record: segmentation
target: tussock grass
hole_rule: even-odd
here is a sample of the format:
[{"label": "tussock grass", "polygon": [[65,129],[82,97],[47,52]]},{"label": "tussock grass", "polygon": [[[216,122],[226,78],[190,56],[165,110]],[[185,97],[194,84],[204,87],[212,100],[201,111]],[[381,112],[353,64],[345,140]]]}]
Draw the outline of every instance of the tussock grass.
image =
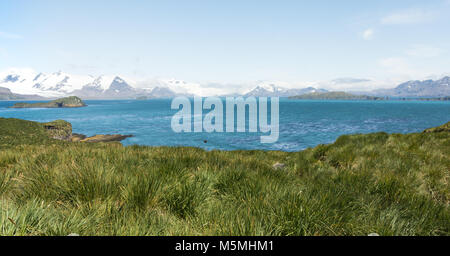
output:
[{"label": "tussock grass", "polygon": [[[450,235],[449,191],[450,137],[448,132],[441,132],[403,135],[382,133],[342,136],[335,143],[293,153],[254,151],[205,151],[197,148],[132,146],[124,147],[117,143],[70,143],[48,139],[41,127],[32,122],[0,118],[0,235],[66,235],[70,233],[85,235],[365,235],[374,232],[384,235]],[[282,170],[274,170],[271,165],[280,161],[287,166]],[[11,139],[18,132],[24,137]]]}]

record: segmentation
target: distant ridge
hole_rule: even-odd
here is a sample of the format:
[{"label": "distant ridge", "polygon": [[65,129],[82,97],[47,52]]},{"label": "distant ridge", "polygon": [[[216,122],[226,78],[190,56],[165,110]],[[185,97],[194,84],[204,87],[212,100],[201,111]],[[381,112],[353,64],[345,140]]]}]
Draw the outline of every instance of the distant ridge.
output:
[{"label": "distant ridge", "polygon": [[[54,99],[73,95],[85,99],[133,99],[170,98],[178,96],[200,96],[204,95],[225,96],[286,97],[296,96],[314,93],[325,93],[330,91],[325,89],[309,86],[305,88],[286,88],[291,87],[288,83],[261,81],[256,83],[252,89],[244,91],[235,86],[237,92],[229,92],[220,88],[220,84],[208,83],[204,84],[194,83],[173,79],[157,79],[138,83],[120,76],[103,76],[73,75],[59,71],[51,74],[39,73],[29,69],[12,69],[0,73],[0,100],[33,99]],[[441,98],[450,96],[450,76],[437,80],[426,80],[422,81],[414,80],[400,84],[392,89],[380,89],[367,92],[353,93],[355,94],[382,97],[431,98]],[[342,78],[331,81],[335,83],[358,83],[372,81],[367,79]],[[224,84],[224,89],[228,86]]]},{"label": "distant ridge", "polygon": [[400,97],[443,97],[450,96],[450,77],[447,76],[443,78],[438,80],[426,80],[422,81],[414,80],[403,83],[392,89],[376,90],[370,94],[381,96]]},{"label": "distant ridge", "polygon": [[83,107],[87,106],[81,99],[75,96],[70,96],[72,97],[68,97],[54,100],[49,102],[29,103],[18,103],[14,104],[11,108],[74,108]]},{"label": "distant ridge", "polygon": [[287,97],[306,94],[310,93],[321,92],[327,92],[327,90],[314,88],[315,87],[310,87],[299,89],[288,89],[281,87],[277,86],[274,84],[271,84],[267,85],[259,85],[255,88],[245,94],[245,96],[266,97]]},{"label": "distant ridge", "polygon": [[344,92],[324,92],[326,93],[314,92],[316,93],[312,93],[289,97],[291,99],[300,99],[309,100],[307,99],[316,100],[382,100],[385,98],[381,97],[374,96],[358,95],[352,94]]},{"label": "distant ridge", "polygon": [[16,94],[12,93],[10,89],[6,88],[0,87],[0,100],[41,100],[46,98],[36,95],[26,95]]}]

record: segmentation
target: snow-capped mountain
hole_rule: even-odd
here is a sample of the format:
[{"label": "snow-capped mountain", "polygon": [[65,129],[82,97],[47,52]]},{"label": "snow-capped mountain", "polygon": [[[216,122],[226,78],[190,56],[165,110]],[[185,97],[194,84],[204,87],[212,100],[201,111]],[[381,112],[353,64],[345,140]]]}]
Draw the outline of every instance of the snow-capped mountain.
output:
[{"label": "snow-capped mountain", "polygon": [[12,93],[28,95],[37,95],[45,97],[58,97],[67,95],[72,92],[83,87],[87,83],[95,78],[89,76],[77,76],[61,72],[57,72],[50,74],[38,73],[30,69],[11,69],[4,72],[0,72],[0,87],[8,88]]},{"label": "snow-capped mountain", "polygon": [[74,75],[62,72],[57,72],[49,74],[36,72],[31,69],[10,69],[0,73],[0,87],[8,89],[12,94],[25,95],[32,95],[50,98],[55,98],[73,95],[85,99],[131,99],[139,97],[152,98],[168,98],[178,96],[213,96],[232,95],[259,96],[277,96],[284,97],[303,94],[318,91],[324,91],[312,87],[303,89],[287,89],[271,82],[258,81],[255,89],[245,91],[251,84],[235,86],[230,90],[230,85],[214,83],[207,83],[203,84],[174,79],[155,79],[136,82],[121,76],[100,76],[96,77],[87,75]]},{"label": "snow-capped mountain", "polygon": [[124,99],[135,98],[137,94],[141,91],[131,86],[123,79],[117,76],[112,79],[110,77],[100,76],[93,81],[83,86],[79,89],[70,92],[70,94],[86,99]]},{"label": "snow-capped mountain", "polygon": [[399,85],[394,89],[376,90],[372,92],[372,94],[379,95],[397,97],[445,97],[450,95],[450,77],[446,76],[438,80],[428,80],[420,81],[416,80],[403,83]]},{"label": "snow-capped mountain", "polygon": [[78,89],[74,90],[71,94],[86,99],[95,98],[99,98],[109,87],[112,83],[114,79],[109,77],[103,76],[99,76],[92,81]]},{"label": "snow-capped mountain", "polygon": [[174,79],[155,79],[151,80],[147,80],[137,83],[137,87],[143,88],[147,97],[152,98],[167,98],[179,96],[188,96],[201,95],[195,92],[198,92],[199,84],[194,83],[190,83],[185,81]]},{"label": "snow-capped mountain", "polygon": [[138,89],[131,86],[129,81],[126,81],[120,77],[98,76],[100,77],[74,75],[61,72],[57,72],[49,74],[42,73],[38,73],[30,69],[11,69],[4,72],[0,72],[0,87],[10,90],[12,94],[31,95],[36,95],[49,98],[61,97],[71,95],[78,96],[87,99],[98,99],[102,98],[109,99],[134,98],[138,94],[145,92],[145,90]]},{"label": "snow-capped mountain", "polygon": [[60,71],[50,74],[38,73],[33,79],[31,83],[33,88],[44,91],[56,92],[67,93],[71,92],[83,86],[86,81],[87,81],[93,78],[89,76],[76,76],[65,73]]},{"label": "snow-capped mountain", "polygon": [[[290,84],[281,82],[259,81],[255,83],[245,84],[197,83],[174,79],[155,79],[136,82],[122,76],[105,76],[75,75],[62,72],[46,73],[39,73],[31,69],[10,69],[0,73],[0,93],[3,99],[25,99],[56,98],[68,96],[77,96],[83,99],[124,99],[147,98],[169,98],[179,96],[231,96],[282,97],[296,96],[316,92],[329,92],[325,90],[312,87],[302,88],[295,88]],[[410,81],[399,85],[393,89],[376,90],[364,93],[368,95],[403,97],[438,97],[450,95],[450,76],[438,80]],[[337,82],[355,82],[354,79],[342,79]],[[323,87],[319,82],[318,86]]]},{"label": "snow-capped mountain", "polygon": [[287,97],[301,95],[309,93],[318,92],[327,92],[327,90],[321,89],[317,89],[313,87],[309,87],[300,89],[289,89],[277,86],[274,84],[261,84],[256,87],[245,94],[245,96],[266,97]]},{"label": "snow-capped mountain", "polygon": [[286,90],[286,89],[279,87],[274,84],[260,84],[250,91],[245,94],[245,96],[265,97],[273,96],[277,96],[284,93]]},{"label": "snow-capped mountain", "polygon": [[[35,72],[34,70],[28,69],[10,69],[0,73],[0,88],[8,91],[8,95],[13,94],[22,95],[31,95],[52,98],[62,97],[72,95],[85,99],[131,99],[139,97],[156,98],[164,98],[175,97],[181,95],[187,96],[202,95],[203,90],[199,84],[186,82],[181,80],[171,79],[160,79],[140,82],[138,83],[120,76],[98,76],[100,77],[72,75],[62,72],[57,72],[49,74]],[[6,91],[5,92],[3,97],[6,98]],[[8,99],[13,97],[9,95]]]}]

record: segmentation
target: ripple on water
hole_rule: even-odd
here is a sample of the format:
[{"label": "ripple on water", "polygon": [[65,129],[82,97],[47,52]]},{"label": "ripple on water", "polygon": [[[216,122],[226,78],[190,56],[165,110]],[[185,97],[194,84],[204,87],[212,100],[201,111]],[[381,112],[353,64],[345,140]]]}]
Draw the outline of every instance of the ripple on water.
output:
[{"label": "ripple on water", "polygon": [[252,149],[296,151],[322,144],[331,143],[339,136],[345,134],[378,132],[382,131],[390,133],[408,133],[421,131],[427,128],[437,126],[450,121],[450,102],[444,102],[378,102],[374,103],[370,102],[320,101],[309,102],[301,101],[290,101],[281,99],[280,104],[280,129],[279,140],[273,144],[260,144],[260,133],[174,133],[171,128],[171,117],[179,110],[171,110],[170,106],[171,100],[125,101],[87,101],[88,107],[76,109],[8,109],[14,102],[0,102],[0,117],[17,118],[42,122],[63,119],[72,123],[74,131],[88,135],[111,133],[132,134],[136,137],[129,138],[123,141],[123,145],[139,144],[157,146],[161,145],[174,146],[191,146],[203,148],[207,150],[222,149],[227,150]]}]

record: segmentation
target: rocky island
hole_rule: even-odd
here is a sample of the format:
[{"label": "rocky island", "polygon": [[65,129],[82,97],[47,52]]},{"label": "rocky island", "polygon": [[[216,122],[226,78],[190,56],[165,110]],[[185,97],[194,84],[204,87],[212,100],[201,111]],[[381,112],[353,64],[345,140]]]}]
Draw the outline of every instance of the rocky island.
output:
[{"label": "rocky island", "polygon": [[112,134],[100,135],[95,135],[91,137],[82,134],[72,133],[72,126],[69,122],[62,120],[57,120],[50,122],[46,123],[42,123],[43,127],[49,136],[54,139],[66,141],[77,142],[117,142],[133,136],[131,135]]},{"label": "rocky island", "polygon": [[31,103],[18,103],[14,104],[11,108],[74,108],[83,107],[87,106],[81,99],[75,96],[69,96],[71,97],[67,97],[54,100],[49,102]]}]

